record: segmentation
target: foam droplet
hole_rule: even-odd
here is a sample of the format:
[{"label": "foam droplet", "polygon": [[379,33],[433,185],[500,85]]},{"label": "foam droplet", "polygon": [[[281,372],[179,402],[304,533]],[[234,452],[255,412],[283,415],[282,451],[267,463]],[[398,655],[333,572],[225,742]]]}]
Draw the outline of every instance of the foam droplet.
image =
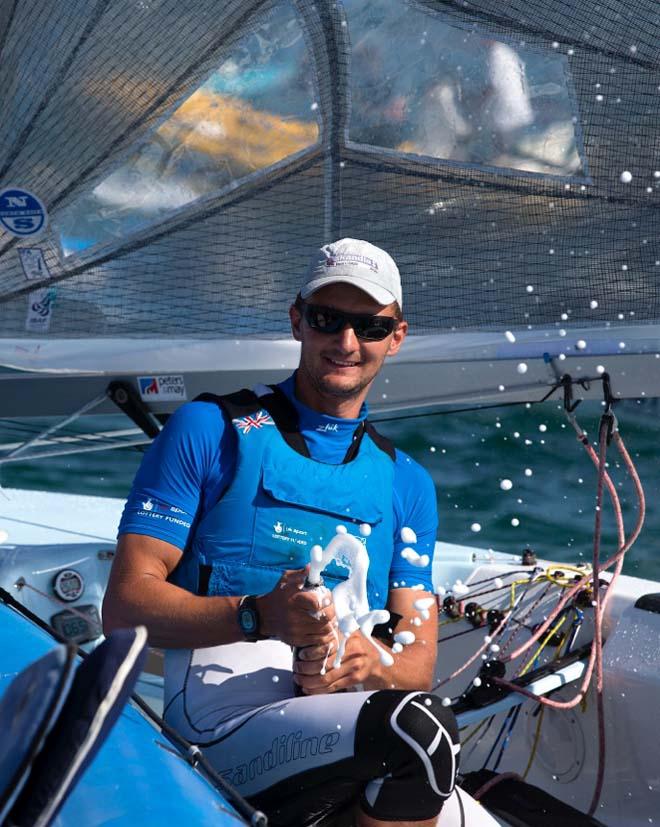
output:
[{"label": "foam droplet", "polygon": [[405,526],[401,530],[400,535],[401,541],[405,543],[417,543],[417,538],[416,534],[412,528]]},{"label": "foam droplet", "polygon": [[471,531],[477,533],[481,531],[481,526],[479,523],[475,522],[470,527]]},{"label": "foam droplet", "polygon": [[631,182],[633,178],[632,173],[626,170],[621,173],[620,178],[621,182],[626,184]]},{"label": "foam droplet", "polygon": [[511,490],[513,486],[512,480],[508,479],[503,479],[500,483],[500,488],[505,491]]},{"label": "foam droplet", "polygon": [[448,697],[444,697],[441,702],[441,703],[443,707],[447,707],[451,706],[452,700]]},{"label": "foam droplet", "polygon": [[366,537],[370,536],[373,528],[368,523],[364,523],[359,525],[359,532],[361,536]]},{"label": "foam droplet", "polygon": [[505,336],[508,341],[512,343],[515,343],[516,339],[515,335],[510,331],[506,330],[508,331],[505,331]]},{"label": "foam droplet", "polygon": [[336,534],[347,534],[348,532],[347,527],[342,524],[336,526]]},{"label": "foam droplet", "polygon": [[415,642],[416,638],[414,632],[406,630],[406,631],[397,632],[394,636],[394,641],[402,646],[406,646],[411,644]]},{"label": "foam droplet", "polygon": [[522,375],[526,373],[528,369],[528,367],[526,363],[519,363],[517,366],[517,372]]}]

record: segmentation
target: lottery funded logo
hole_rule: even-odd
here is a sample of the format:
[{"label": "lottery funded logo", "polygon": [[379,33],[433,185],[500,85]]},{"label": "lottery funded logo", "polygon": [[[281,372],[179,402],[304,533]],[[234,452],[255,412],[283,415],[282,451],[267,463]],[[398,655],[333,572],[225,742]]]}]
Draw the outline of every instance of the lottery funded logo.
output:
[{"label": "lottery funded logo", "polygon": [[0,191],[0,226],[15,237],[23,237],[37,235],[47,224],[47,213],[45,207],[38,197],[29,191],[16,187],[8,187]]},{"label": "lottery funded logo", "polygon": [[184,378],[182,375],[157,375],[153,376],[144,376],[138,377],[138,386],[141,399],[145,401],[184,401],[187,397]]}]

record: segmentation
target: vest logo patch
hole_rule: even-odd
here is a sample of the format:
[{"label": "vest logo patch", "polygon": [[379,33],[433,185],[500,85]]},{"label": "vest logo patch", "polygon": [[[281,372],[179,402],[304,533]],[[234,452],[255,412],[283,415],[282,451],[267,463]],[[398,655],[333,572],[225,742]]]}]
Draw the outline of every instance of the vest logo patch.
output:
[{"label": "vest logo patch", "polygon": [[270,415],[263,410],[255,414],[232,420],[233,424],[244,434],[248,434],[253,429],[259,429],[264,426],[269,425],[275,425]]},{"label": "vest logo patch", "polygon": [[273,525],[273,532],[270,537],[275,540],[291,543],[305,547],[308,543],[307,539],[308,535],[307,531],[284,523],[278,519]]}]

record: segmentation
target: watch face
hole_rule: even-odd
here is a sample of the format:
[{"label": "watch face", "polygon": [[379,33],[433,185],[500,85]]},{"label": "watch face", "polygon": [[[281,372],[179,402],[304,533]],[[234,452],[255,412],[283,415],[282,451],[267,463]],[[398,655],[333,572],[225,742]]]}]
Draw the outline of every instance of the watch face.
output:
[{"label": "watch face", "polygon": [[251,609],[243,608],[240,614],[240,624],[243,630],[247,633],[251,633],[256,631],[256,618],[254,613]]}]

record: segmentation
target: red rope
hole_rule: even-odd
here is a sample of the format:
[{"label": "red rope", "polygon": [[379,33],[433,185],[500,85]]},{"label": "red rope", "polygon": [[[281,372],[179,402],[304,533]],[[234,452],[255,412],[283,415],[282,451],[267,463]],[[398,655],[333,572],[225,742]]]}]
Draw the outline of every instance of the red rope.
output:
[{"label": "red rope", "polygon": [[[643,489],[635,468],[618,431],[614,430],[614,441],[635,486],[638,502],[638,518],[634,529],[626,542],[623,521],[618,494],[605,468],[608,420],[602,420],[599,436],[600,451],[598,457],[588,442],[585,434],[576,428],[579,438],[598,470],[598,479],[594,536],[592,587],[594,599],[594,640],[586,673],[579,691],[571,701],[561,702],[538,696],[505,680],[494,678],[495,682],[554,709],[569,709],[577,705],[585,695],[595,667],[598,732],[599,738],[598,763],[596,783],[588,814],[592,815],[595,811],[601,796],[604,777],[605,755],[605,730],[603,688],[602,645],[602,623],[604,611],[614,590],[614,585],[622,569],[624,556],[640,534],[645,515],[645,499]],[[601,566],[600,551],[603,489],[607,485],[615,513],[619,543],[618,551]],[[565,595],[534,636],[505,660],[512,660],[527,649],[549,626],[571,596],[586,583],[586,575]],[[615,562],[616,566],[606,592],[601,601],[599,580],[601,570],[609,568]]]}]

